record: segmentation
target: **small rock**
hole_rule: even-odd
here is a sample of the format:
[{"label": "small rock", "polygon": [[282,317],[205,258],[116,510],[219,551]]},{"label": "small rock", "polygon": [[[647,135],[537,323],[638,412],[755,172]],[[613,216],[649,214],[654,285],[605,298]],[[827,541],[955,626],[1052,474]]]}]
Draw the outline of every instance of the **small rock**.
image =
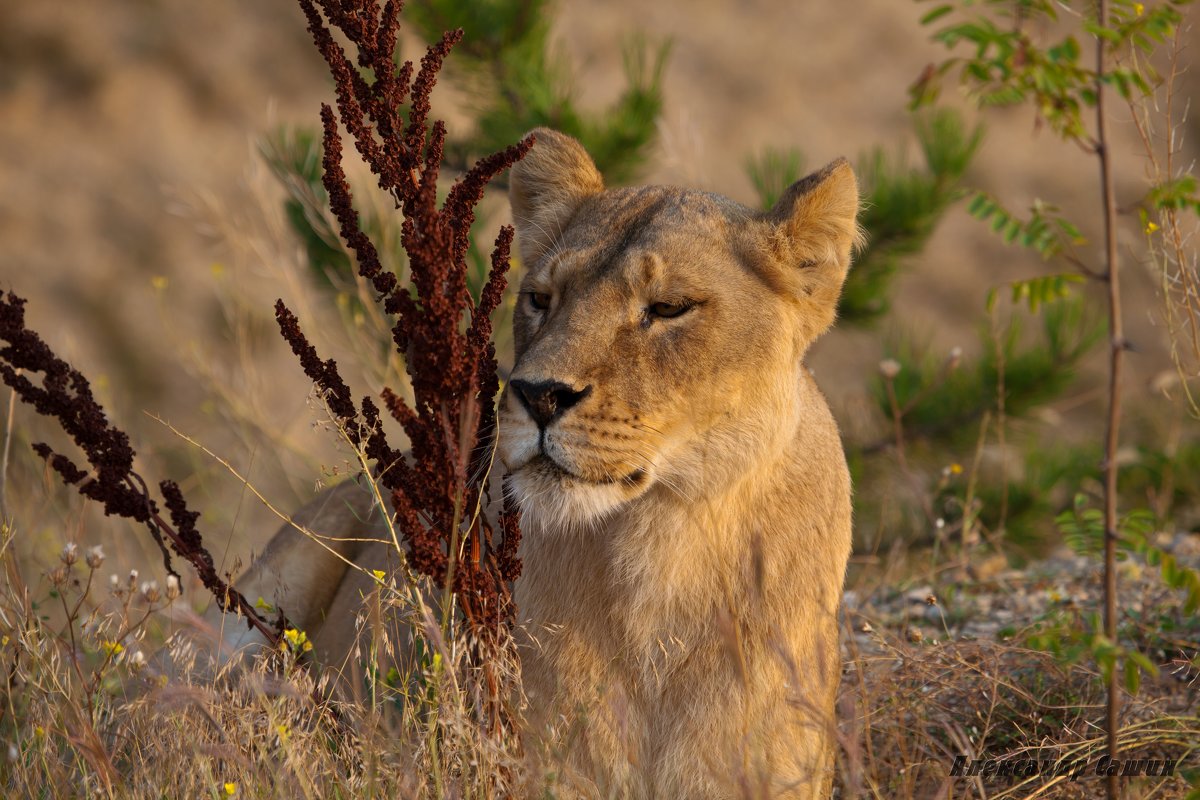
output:
[{"label": "small rock", "polygon": [[1174,536],[1170,546],[1171,552],[1180,557],[1192,559],[1200,557],[1200,534],[1193,532],[1184,531],[1178,533]]}]

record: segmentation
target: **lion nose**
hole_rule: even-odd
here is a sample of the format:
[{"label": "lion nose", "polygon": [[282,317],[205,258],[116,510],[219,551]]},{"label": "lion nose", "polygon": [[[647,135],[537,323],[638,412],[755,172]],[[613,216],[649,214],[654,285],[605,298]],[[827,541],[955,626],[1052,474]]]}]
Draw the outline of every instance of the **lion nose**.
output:
[{"label": "lion nose", "polygon": [[544,428],[565,411],[577,404],[590,394],[592,389],[590,385],[581,390],[576,390],[564,383],[553,381],[544,381],[536,382],[517,379],[511,382],[511,387],[520,401],[540,428]]}]

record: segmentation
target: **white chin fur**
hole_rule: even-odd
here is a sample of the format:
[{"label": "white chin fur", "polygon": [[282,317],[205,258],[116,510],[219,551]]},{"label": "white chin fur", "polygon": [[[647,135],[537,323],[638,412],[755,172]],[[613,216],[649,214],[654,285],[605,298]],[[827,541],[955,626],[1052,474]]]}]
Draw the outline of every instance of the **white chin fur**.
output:
[{"label": "white chin fur", "polygon": [[510,475],[508,488],[521,508],[523,524],[531,524],[544,531],[591,527],[629,500],[629,491],[617,484],[593,484],[556,476],[539,469],[526,467]]}]

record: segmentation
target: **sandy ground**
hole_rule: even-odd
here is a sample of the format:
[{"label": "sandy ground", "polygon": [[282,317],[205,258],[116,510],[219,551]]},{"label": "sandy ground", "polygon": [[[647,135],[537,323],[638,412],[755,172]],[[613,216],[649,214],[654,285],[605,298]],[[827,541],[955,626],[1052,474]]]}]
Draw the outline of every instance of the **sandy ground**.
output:
[{"label": "sandy ground", "polygon": [[[309,490],[319,465],[337,461],[324,433],[313,433],[306,381],[272,326],[273,298],[299,293],[296,251],[279,219],[277,196],[255,150],[255,140],[281,122],[311,124],[330,91],[323,65],[307,39],[298,9],[288,0],[189,3],[59,0],[54,3],[9,3],[0,18],[0,286],[30,298],[29,318],[58,349],[96,379],[102,399],[156,463],[189,475],[200,506],[215,497],[217,528],[260,543],[274,522],[220,467],[141,412],[167,417],[225,456],[284,507]],[[752,201],[742,160],[762,146],[799,146],[813,167],[841,154],[853,157],[875,146],[911,148],[905,89],[926,64],[942,55],[917,22],[926,7],[904,0],[858,0],[854,4],[699,0],[586,2],[563,0],[555,30],[588,104],[608,103],[621,86],[621,44],[636,32],[673,42],[657,155],[645,178],[700,186]],[[930,337],[937,347],[974,349],[987,288],[1044,270],[1035,257],[999,245],[988,232],[955,210],[922,257],[900,277],[895,314],[871,331],[835,331],[818,346],[812,361],[845,426],[854,430],[884,332],[905,329]],[[1036,197],[1091,214],[1098,179],[1092,158],[1036,130],[1028,111],[989,113],[989,137],[969,180],[1023,209]],[[1163,338],[1153,324],[1157,305],[1152,278],[1131,262],[1127,318],[1136,345],[1129,391],[1144,414],[1153,401],[1146,383],[1169,364]],[[79,525],[80,511],[53,511],[37,464],[14,471],[14,489],[38,507],[44,529]],[[1141,195],[1143,168],[1130,127],[1117,113],[1118,188],[1124,204]],[[19,440],[46,435],[29,410],[18,409]],[[1086,417],[1095,407],[1084,403],[1068,413]],[[331,342],[329,353],[346,355],[345,343]]]}]

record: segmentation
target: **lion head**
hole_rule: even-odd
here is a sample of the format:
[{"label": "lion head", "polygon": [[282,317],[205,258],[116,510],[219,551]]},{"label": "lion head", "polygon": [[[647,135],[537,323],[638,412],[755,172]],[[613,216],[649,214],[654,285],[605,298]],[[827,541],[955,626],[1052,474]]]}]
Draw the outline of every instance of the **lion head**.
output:
[{"label": "lion head", "polygon": [[593,162],[578,141],[552,130],[537,129],[535,147],[512,171],[510,196],[525,270],[514,318],[515,364],[501,403],[499,452],[529,525],[558,528],[587,525],[654,492],[668,492],[686,500],[700,496],[714,483],[734,480],[782,449],[803,413],[795,398],[805,349],[831,325],[853,247],[859,238],[857,182],[848,163],[842,159],[792,185],[769,212],[758,212],[712,193],[659,186],[607,189]]}]

